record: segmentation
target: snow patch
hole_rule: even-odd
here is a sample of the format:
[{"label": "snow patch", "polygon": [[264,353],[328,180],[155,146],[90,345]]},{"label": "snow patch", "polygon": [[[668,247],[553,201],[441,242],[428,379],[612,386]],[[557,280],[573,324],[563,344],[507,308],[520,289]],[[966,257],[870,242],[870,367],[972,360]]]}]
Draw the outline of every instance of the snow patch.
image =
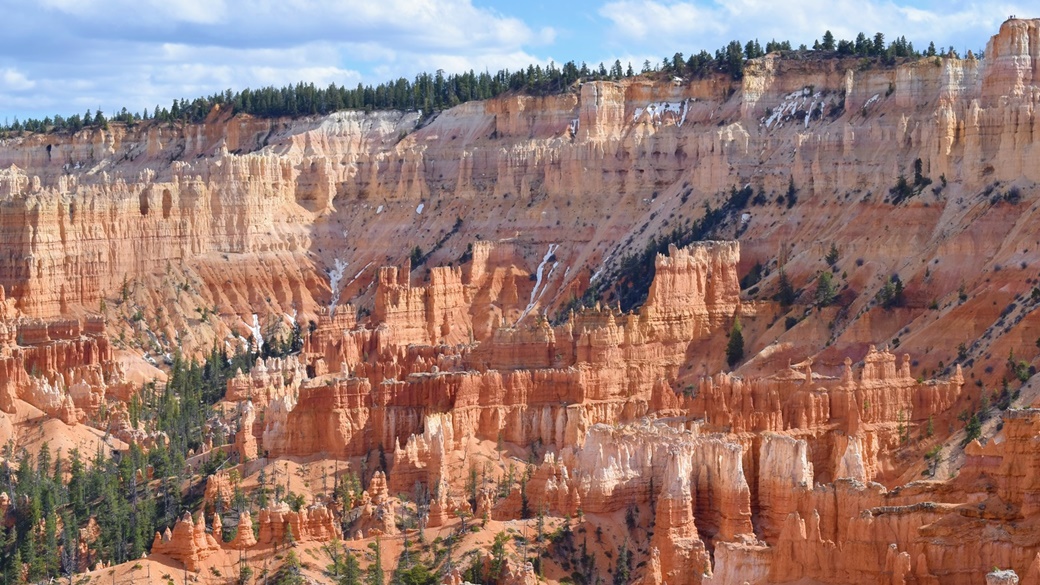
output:
[{"label": "snow patch", "polygon": [[330,288],[332,292],[332,296],[329,308],[330,316],[333,316],[336,306],[340,299],[340,291],[339,284],[349,263],[337,258],[334,261],[334,268],[329,272]]},{"label": "snow patch", "polygon": [[383,205],[379,205],[376,211],[376,215],[381,214],[384,209],[384,207]]},{"label": "snow patch", "polygon": [[370,262],[359,271],[357,273],[344,287],[345,288],[349,287],[352,284],[374,263]]},{"label": "snow patch", "polygon": [[594,272],[590,279],[590,285],[598,281],[607,268],[613,256],[618,250],[616,249],[606,255],[602,260],[601,266]]},{"label": "snow patch", "polygon": [[[542,284],[544,271],[546,265],[554,255],[560,245],[554,243],[549,245],[548,250],[544,256],[536,271],[536,282],[530,297],[529,303],[515,323],[518,324],[532,311],[537,301],[540,297],[538,293]],[[550,272],[557,266],[559,262],[555,262]]]},{"label": "snow patch", "polygon": [[812,113],[823,96],[822,92],[813,92],[807,87],[786,95],[782,100],[771,112],[769,116],[760,119],[760,123],[770,129],[775,123],[777,128],[782,127],[785,120],[791,118],[800,110],[806,111],[803,122],[804,127],[808,128]]},{"label": "snow patch", "polygon": [[[559,262],[557,261],[553,263],[548,274],[545,278],[546,282],[550,281],[555,270],[558,266]],[[540,302],[546,291],[548,290],[548,286],[543,287],[536,300],[536,302]]]},{"label": "snow patch", "polygon": [[645,113],[651,123],[655,125],[660,125],[664,120],[666,114],[671,113],[678,118],[677,127],[681,127],[685,121],[688,110],[689,99],[678,102],[654,102],[649,104],[644,108],[636,108],[633,117],[633,123],[637,123]]},{"label": "snow patch", "polygon": [[421,203],[417,206],[416,210],[416,214],[421,214],[424,208],[425,203]]},{"label": "snow patch", "polygon": [[250,328],[256,345],[256,352],[260,353],[264,344],[264,340],[262,335],[258,317],[258,315],[254,313],[252,317],[253,324]]},{"label": "snow patch", "polygon": [[880,94],[874,94],[872,97],[867,100],[863,107],[866,108],[877,102],[880,98]]}]

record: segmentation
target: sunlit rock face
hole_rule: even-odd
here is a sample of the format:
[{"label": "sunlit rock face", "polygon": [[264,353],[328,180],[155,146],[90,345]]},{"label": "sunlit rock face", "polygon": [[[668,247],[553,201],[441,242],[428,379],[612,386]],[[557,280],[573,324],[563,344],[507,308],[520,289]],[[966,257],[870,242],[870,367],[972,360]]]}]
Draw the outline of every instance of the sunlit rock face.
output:
[{"label": "sunlit rock face", "polygon": [[[989,43],[984,60],[943,56],[886,66],[854,59],[764,57],[750,62],[740,83],[721,75],[697,80],[590,82],[554,96],[508,95],[435,114],[343,112],[320,118],[265,120],[216,112],[202,125],[143,124],[5,139],[0,145],[0,443],[75,436],[80,444],[151,448],[167,440],[129,413],[136,393],[174,359],[299,341],[298,352],[264,359],[231,378],[209,428],[193,466],[220,455],[229,466],[208,481],[203,500],[210,523],[189,513],[155,536],[151,553],[199,573],[239,554],[256,560],[287,542],[412,538],[410,493],[429,498],[425,527],[451,531],[468,519],[497,528],[541,514],[595,532],[631,536],[636,578],[645,583],[961,584],[1035,582],[1040,578],[1038,415],[1029,368],[1037,359],[1040,246],[1036,104],[1040,102],[1040,21],[1010,19]],[[226,514],[239,479],[253,490],[260,470],[281,466],[283,488],[309,497]],[[366,489],[328,499],[304,465],[356,471]],[[1014,408],[993,415],[976,441],[961,440],[971,413],[1000,400],[1005,380]],[[535,570],[510,558],[499,582],[534,582]],[[618,292],[645,283],[645,299],[622,312]],[[10,526],[14,501],[0,496],[0,522]],[[835,284],[831,302],[819,301],[823,273]],[[238,519],[236,536],[224,543],[221,523]],[[732,360],[728,346],[739,331],[744,353]],[[583,307],[581,297],[590,287],[603,293]],[[625,270],[646,250],[642,273]]]}]

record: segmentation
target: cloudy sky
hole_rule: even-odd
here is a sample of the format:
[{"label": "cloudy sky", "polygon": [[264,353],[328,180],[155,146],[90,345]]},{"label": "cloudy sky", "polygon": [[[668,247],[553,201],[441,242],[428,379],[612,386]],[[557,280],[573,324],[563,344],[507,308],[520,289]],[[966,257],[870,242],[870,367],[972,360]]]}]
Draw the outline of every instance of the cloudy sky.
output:
[{"label": "cloudy sky", "polygon": [[809,45],[828,28],[839,38],[853,38],[857,32],[883,32],[889,40],[903,34],[918,47],[952,45],[959,51],[982,48],[1006,16],[1032,17],[1025,7],[1034,1],[976,2],[957,0],[531,0],[524,2],[491,0],[0,0],[5,32],[0,37],[0,120],[97,110],[113,113],[124,107],[134,111],[221,91],[308,81],[318,85],[372,83],[439,69],[447,71],[515,69],[528,64],[569,61],[611,64],[615,58],[639,68],[646,58],[656,63],[676,52],[712,51],[733,39],[785,40]]}]

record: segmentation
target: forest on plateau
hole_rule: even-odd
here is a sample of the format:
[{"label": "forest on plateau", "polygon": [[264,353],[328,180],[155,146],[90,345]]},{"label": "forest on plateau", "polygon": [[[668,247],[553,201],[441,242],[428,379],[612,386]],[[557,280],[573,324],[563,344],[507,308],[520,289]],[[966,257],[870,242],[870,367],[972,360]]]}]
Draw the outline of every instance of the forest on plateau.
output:
[{"label": "forest on plateau", "polygon": [[[203,121],[216,109],[267,118],[324,115],[343,110],[390,110],[421,111],[426,115],[470,101],[490,99],[509,92],[537,95],[557,94],[572,89],[577,82],[631,78],[638,75],[653,79],[674,77],[701,78],[711,75],[723,75],[739,81],[742,77],[746,62],[772,52],[781,52],[785,58],[802,59],[813,58],[858,57],[865,60],[864,66],[894,66],[899,59],[938,55],[933,42],[923,54],[902,36],[886,44],[885,37],[880,31],[870,38],[862,32],[853,40],[837,40],[829,30],[810,49],[804,44],[793,50],[790,41],[768,41],[764,47],[756,40],[745,42],[735,40],[711,53],[703,49],[687,57],[678,52],[656,64],[646,60],[637,74],[631,63],[624,67],[619,60],[609,67],[602,63],[595,67],[570,61],[561,66],[551,62],[545,66],[532,64],[525,69],[446,74],[441,69],[434,73],[421,72],[412,80],[401,78],[373,86],[361,84],[351,88],[333,83],[325,88],[302,82],[278,88],[271,86],[234,92],[230,89],[210,96],[173,100],[171,106],[136,112],[123,108],[114,116],[108,117],[100,110],[71,115],[8,121],[0,126],[0,136],[18,135],[24,132],[75,132],[87,127],[107,128],[110,121],[131,125],[147,121],[197,123]],[[956,54],[951,46],[946,53]]]}]

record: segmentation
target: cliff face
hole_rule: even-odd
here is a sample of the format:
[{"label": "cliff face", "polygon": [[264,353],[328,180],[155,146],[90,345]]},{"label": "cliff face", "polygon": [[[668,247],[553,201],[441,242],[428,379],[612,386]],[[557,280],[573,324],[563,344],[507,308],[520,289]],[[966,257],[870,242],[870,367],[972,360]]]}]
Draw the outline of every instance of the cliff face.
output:
[{"label": "cliff face", "polygon": [[49,321],[29,320],[0,322],[0,411],[10,414],[15,412],[16,401],[20,400],[29,403],[51,417],[60,419],[67,424],[74,425],[92,416],[107,399],[127,401],[136,389],[126,378],[122,364],[115,359],[103,321],[91,319],[84,322],[76,320]]},{"label": "cliff face", "polygon": [[[1031,206],[1040,161],[1033,141],[1036,64],[1036,21],[1010,20],[994,38],[985,61],[936,57],[889,68],[861,67],[858,61],[783,59],[774,54],[750,63],[742,84],[714,78],[678,84],[592,82],[565,96],[513,96],[464,105],[420,122],[415,114],[345,112],[318,120],[272,121],[214,114],[206,124],[183,127],[151,124],[87,131],[72,136],[31,135],[0,144],[0,237],[7,254],[0,259],[0,281],[22,315],[43,318],[100,311],[111,318],[143,312],[132,328],[143,340],[153,333],[160,346],[208,346],[211,337],[246,333],[253,317],[296,312],[306,319],[353,298],[370,308],[404,314],[410,309],[406,298],[372,297],[377,267],[398,262],[417,245],[431,264],[453,262],[476,239],[512,238],[517,265],[543,280],[501,283],[506,321],[559,304],[587,286],[591,276],[604,277],[627,250],[702,214],[702,203],[718,204],[718,193],[749,184],[765,197],[735,224],[720,226],[719,235],[742,234],[746,266],[780,262],[798,286],[816,272],[821,240],[839,243],[840,265],[856,298],[851,315],[867,312],[838,330],[840,343],[874,342],[859,329],[873,313],[867,303],[889,274],[898,272],[919,304],[946,297],[963,283],[973,299],[995,289],[980,276],[997,264],[1012,270],[1037,253],[1018,245],[1032,234]],[[917,175],[932,182],[901,206],[901,230],[885,232],[892,206],[884,201],[900,175],[913,179]],[[426,337],[437,337],[453,309],[442,305],[424,326]],[[1025,205],[990,202],[1014,186]],[[786,189],[793,178],[798,204],[773,204]],[[490,334],[493,324],[463,322],[478,339]],[[874,332],[887,336],[913,321],[909,315]],[[984,237],[1005,220],[1017,226],[1002,238]],[[916,351],[930,345],[923,335],[904,340]],[[460,280],[460,275],[441,270],[430,277]],[[448,338],[470,335],[460,323]]]},{"label": "cliff face", "polygon": [[[324,365],[333,352],[322,343],[360,348],[364,351],[334,355],[341,365],[310,368],[334,373],[302,381],[296,359],[264,363],[229,382],[226,399],[264,407],[261,441],[259,450],[274,455],[308,455],[322,450],[340,457],[358,456],[378,447],[389,449],[421,432],[427,413],[450,413],[454,438],[503,439],[525,446],[535,441],[558,449],[580,443],[589,425],[630,421],[651,412],[677,408],[680,402],[670,387],[687,353],[712,341],[729,326],[740,307],[736,268],[740,250],[735,242],[707,242],[660,257],[649,302],[638,314],[623,315],[601,308],[584,311],[565,324],[553,328],[540,316],[526,324],[522,312],[515,327],[501,326],[485,342],[463,341],[454,331],[488,319],[487,311],[502,311],[488,272],[471,268],[467,279],[459,269],[434,268],[428,286],[413,287],[392,268],[380,269],[376,292],[375,329],[359,328],[341,334],[352,341],[342,345],[318,327],[306,341],[304,357]],[[254,456],[249,438],[236,439],[246,456]],[[256,427],[248,406],[241,408],[244,425]],[[427,325],[445,322],[445,329]],[[484,273],[483,282],[472,279]]]},{"label": "cliff face", "polygon": [[[432,495],[428,525],[441,527],[462,509],[487,520],[512,521],[533,501],[550,516],[634,514],[632,522],[652,525],[650,582],[782,582],[810,576],[824,582],[876,583],[892,574],[891,566],[925,580],[948,574],[971,575],[986,553],[962,564],[941,561],[961,545],[948,541],[921,543],[917,526],[939,521],[952,502],[978,497],[960,488],[941,487],[890,492],[872,480],[892,481],[907,469],[909,429],[948,420],[961,397],[964,380],[959,367],[948,380],[924,382],[911,376],[911,358],[871,347],[858,367],[846,358],[841,376],[814,374],[811,359],[765,377],[705,376],[691,393],[676,392],[686,359],[728,330],[735,314],[754,322],[755,310],[741,305],[735,280],[740,248],[733,242],[707,242],[659,256],[648,303],[636,314],[622,315],[601,307],[583,310],[555,328],[544,321],[500,329],[486,341],[448,345],[425,328],[437,306],[451,306],[462,318],[476,320],[481,287],[472,280],[479,270],[452,272],[458,279],[431,278],[429,285],[413,287],[391,269],[380,269],[376,295],[391,297],[377,313],[391,321],[345,331],[339,340],[324,330],[329,319],[310,334],[300,357],[266,362],[228,382],[227,400],[244,402],[236,446],[243,458],[322,455],[340,460],[385,452],[389,473],[376,472],[366,493],[352,502],[353,530],[362,537],[397,533],[388,494],[424,484]],[[499,475],[500,488],[473,489],[473,508],[450,495],[463,489],[458,466],[475,466],[471,446],[495,441],[546,454],[527,471],[522,493]],[[301,360],[322,364],[332,355],[343,361],[336,371],[287,387]],[[1016,474],[1005,472],[1009,502],[1023,498]],[[842,551],[859,551],[847,559],[818,562]],[[365,349],[338,354],[323,345]],[[1000,553],[1014,567],[1026,558]],[[940,558],[910,566],[906,558]],[[260,418],[253,414],[253,405],[265,405]],[[633,513],[649,504],[651,514]]]},{"label": "cliff face", "polygon": [[[259,120],[217,112],[195,127],[152,124],[10,139],[0,144],[0,436],[21,441],[35,412],[83,428],[104,405],[113,436],[147,447],[164,438],[131,426],[123,408],[138,384],[116,353],[206,352],[214,341],[236,351],[299,331],[304,347],[289,357],[266,359],[231,380],[211,426],[227,430],[229,461],[246,486],[284,462],[281,489],[312,497],[308,508],[274,501],[256,515],[238,514],[238,537],[226,544],[189,515],[156,536],[152,550],[196,570],[231,550],[261,553],[282,543],[396,537],[426,508],[428,526],[446,529],[474,515],[494,527],[539,513],[584,526],[618,527],[622,516],[635,545],[638,577],[648,583],[978,583],[994,565],[1038,575],[1037,413],[1011,409],[983,441],[957,447],[966,418],[1036,362],[1040,319],[1033,267],[1039,260],[1037,106],[1040,101],[1040,21],[1008,20],[988,46],[985,60],[938,57],[886,67],[856,60],[766,57],[750,62],[741,83],[720,77],[663,84],[642,79],[588,83],[556,97],[506,96],[434,114],[345,112],[319,119]],[[297,482],[287,466],[332,459],[369,486],[326,496],[316,476]],[[662,250],[669,235],[695,232],[705,239],[654,256],[654,273],[633,275],[636,252]],[[645,302],[630,313],[617,309],[618,287],[651,280]],[[232,495],[230,475],[217,475],[204,497],[224,509]],[[727,345],[740,330],[746,356],[728,365]],[[584,309],[577,301],[592,286],[607,294]],[[535,572],[509,561],[509,578],[532,580]],[[1036,392],[1027,384],[1008,402],[1024,407]],[[416,512],[400,497],[416,490]]]}]

